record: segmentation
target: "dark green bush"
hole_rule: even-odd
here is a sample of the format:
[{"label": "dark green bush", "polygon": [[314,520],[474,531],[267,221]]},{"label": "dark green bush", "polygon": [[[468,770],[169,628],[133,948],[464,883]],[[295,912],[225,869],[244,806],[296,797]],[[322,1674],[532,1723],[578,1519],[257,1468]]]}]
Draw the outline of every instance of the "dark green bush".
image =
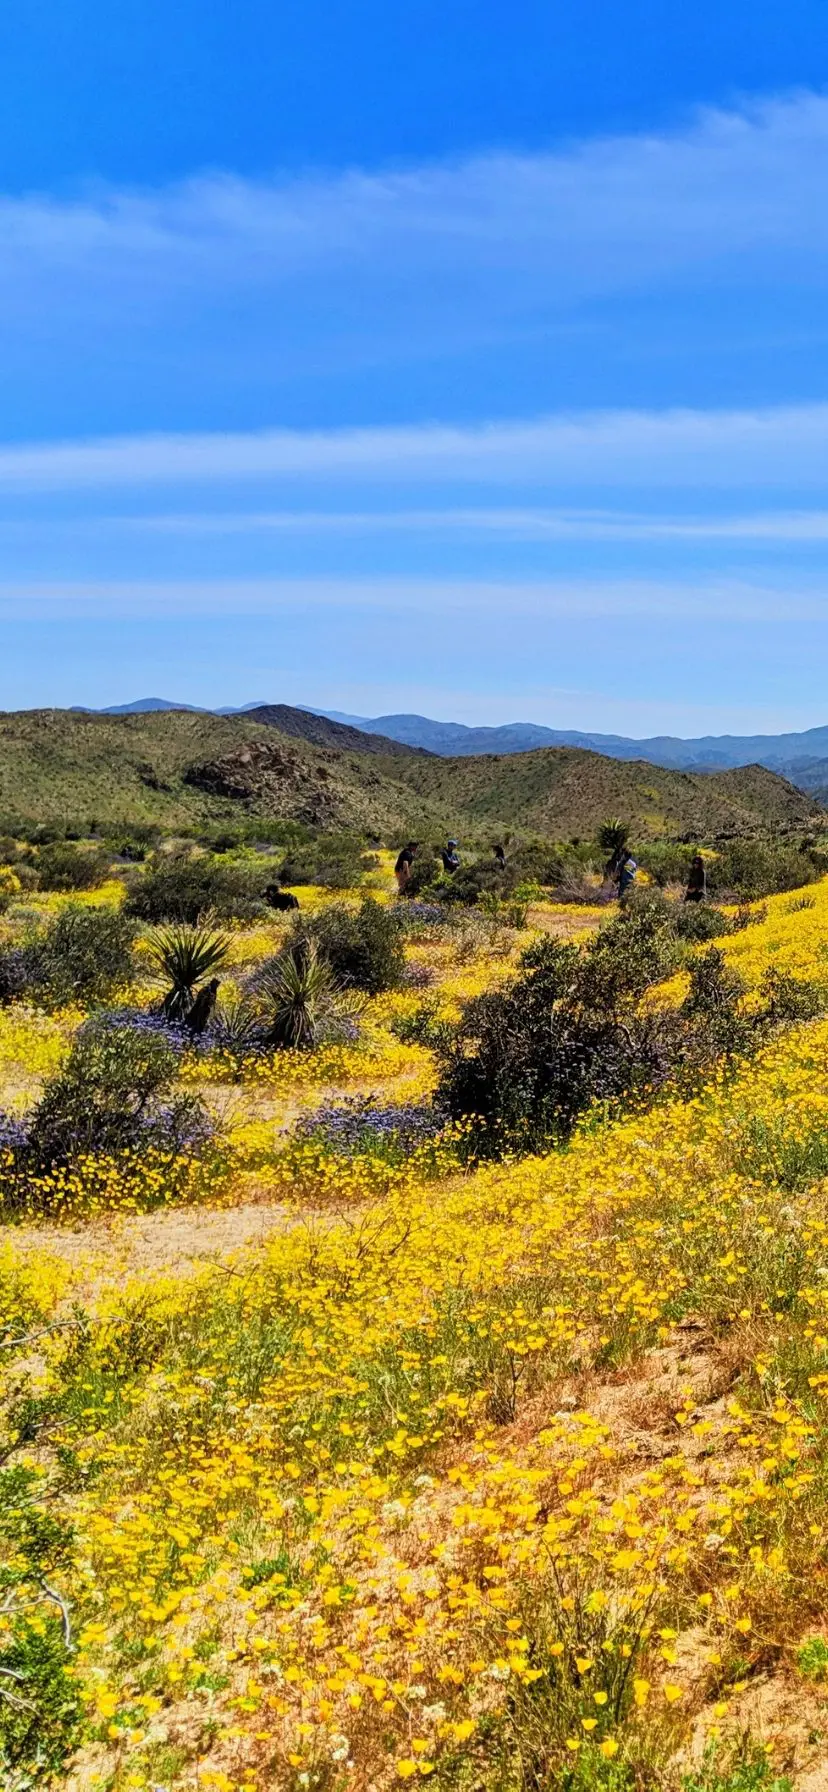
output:
[{"label": "dark green bush", "polygon": [[680,902],[674,905],[673,925],[679,938],[686,942],[700,944],[723,936],[736,930],[735,921],[714,905],[704,902],[689,903]]},{"label": "dark green bush", "polygon": [[75,1002],[87,1008],[107,1001],[129,982],[133,971],[132,948],[136,929],[127,916],[109,909],[67,904],[44,928],[29,936],[21,946],[6,946],[0,953],[0,1001],[23,997],[45,1007],[59,1007]]},{"label": "dark green bush", "polygon": [[493,861],[475,861],[461,865],[458,871],[451,875],[440,877],[429,886],[424,887],[418,892],[425,901],[434,900],[448,906],[458,906],[473,907],[485,892],[505,893],[507,886],[511,888],[514,882],[514,876],[506,877],[501,869]]},{"label": "dark green bush", "polygon": [[229,864],[200,853],[177,852],[155,857],[144,874],[134,884],[127,901],[127,913],[141,920],[156,923],[179,922],[195,925],[209,914],[219,919],[252,918],[260,911],[261,891],[267,875],[264,867]]},{"label": "dark green bush", "polygon": [[504,1150],[536,1150],[568,1135],[580,1114],[595,1101],[611,1101],[663,1083],[674,1064],[681,1021],[673,1013],[638,1015],[635,1004],[647,986],[667,973],[675,961],[675,941],[659,902],[635,906],[611,923],[584,951],[544,938],[523,954],[521,975],[509,989],[488,994],[469,1004],[460,1027],[444,1052],[437,1098],[452,1120],[471,1120],[473,1145],[482,1154],[496,1155]]},{"label": "dark green bush", "polygon": [[709,865],[708,883],[711,893],[732,892],[746,900],[753,900],[762,896],[799,888],[815,879],[814,863],[808,852],[794,846],[759,840],[740,840],[728,843]]},{"label": "dark green bush", "polygon": [[117,1156],[140,1149],[158,1149],[171,1157],[204,1144],[211,1130],[201,1098],[191,1093],[176,1093],[173,1086],[178,1069],[178,1054],[165,1037],[146,1028],[115,1023],[105,1016],[82,1029],[62,1070],[47,1084],[28,1129],[27,1159],[40,1169],[71,1162],[86,1154]]},{"label": "dark green bush", "polygon": [[373,994],[399,986],[405,975],[403,932],[400,919],[394,910],[383,906],[371,898],[365,898],[357,910],[338,904],[332,904],[311,920],[298,922],[293,935],[295,941],[312,940],[333,971],[334,977],[341,986],[354,988]]},{"label": "dark green bush", "polygon": [[52,844],[42,848],[34,861],[39,887],[44,890],[65,892],[86,890],[99,887],[107,878],[110,868],[109,854],[99,849],[85,850],[67,841]]},{"label": "dark green bush", "polygon": [[440,882],[441,865],[432,847],[419,847],[411,869],[409,880],[406,886],[405,894],[408,899],[420,899],[423,892]]},{"label": "dark green bush", "polygon": [[359,837],[348,834],[322,835],[290,849],[280,867],[279,876],[281,883],[287,886],[309,884],[338,889],[346,889],[358,886],[364,873],[364,846]]},{"label": "dark green bush", "polygon": [[692,1089],[718,1059],[752,1051],[774,1024],[823,1011],[827,992],[788,978],[768,978],[759,1009],[744,1010],[744,986],[716,946],[691,959],[689,992],[680,1009],[642,1009],[641,996],[673,969],[682,950],[672,921],[678,909],[662,897],[640,894],[582,950],[545,938],[524,953],[519,978],[510,986],[469,1003],[459,1028],[449,1040],[435,1039],[442,1058],[437,1100],[451,1119],[470,1121],[470,1142],[480,1156],[539,1149],[568,1136],[580,1115],[591,1105],[647,1097],[665,1085]]}]

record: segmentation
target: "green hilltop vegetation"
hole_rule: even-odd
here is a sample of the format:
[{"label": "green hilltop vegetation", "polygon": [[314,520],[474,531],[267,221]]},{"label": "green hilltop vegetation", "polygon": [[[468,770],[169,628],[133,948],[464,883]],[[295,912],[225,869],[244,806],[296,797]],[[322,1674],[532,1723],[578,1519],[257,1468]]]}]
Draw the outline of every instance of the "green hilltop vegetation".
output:
[{"label": "green hilltop vegetation", "polygon": [[404,832],[462,831],[468,839],[498,830],[523,831],[559,838],[591,834],[609,814],[624,815],[640,838],[715,837],[801,830],[820,820],[813,798],[774,773],[757,766],[710,774],[674,772],[644,762],[618,761],[578,748],[551,748],[507,756],[438,758],[411,750],[377,751],[377,736],[362,750],[360,732],[326,722],[322,745],[316,717],[268,705],[277,722],[179,711],[112,716],[52,709],[0,715],[0,824],[153,824],[168,830],[277,819],[324,830],[349,829],[392,840]]}]

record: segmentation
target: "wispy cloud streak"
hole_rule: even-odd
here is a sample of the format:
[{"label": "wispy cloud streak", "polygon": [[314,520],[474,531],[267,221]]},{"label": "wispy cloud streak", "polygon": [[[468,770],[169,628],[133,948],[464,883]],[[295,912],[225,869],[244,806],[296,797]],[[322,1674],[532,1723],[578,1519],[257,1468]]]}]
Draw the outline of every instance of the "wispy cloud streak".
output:
[{"label": "wispy cloud streak", "polygon": [[399,479],[445,482],[449,479],[507,483],[528,482],[548,488],[591,484],[723,487],[799,484],[823,486],[828,475],[828,403],[752,410],[628,410],[557,416],[527,421],[495,421],[472,427],[434,425],[318,431],[275,430],[244,433],[146,435],[0,447],[0,491],[201,485],[281,478],[358,480],[394,485]]}]

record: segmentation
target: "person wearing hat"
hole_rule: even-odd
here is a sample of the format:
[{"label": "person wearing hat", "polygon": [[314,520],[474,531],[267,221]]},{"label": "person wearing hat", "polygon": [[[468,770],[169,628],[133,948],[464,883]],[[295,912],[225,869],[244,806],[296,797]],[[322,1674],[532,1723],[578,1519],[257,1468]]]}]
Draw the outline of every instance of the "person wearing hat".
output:
[{"label": "person wearing hat", "polygon": [[453,874],[459,869],[460,863],[457,840],[449,839],[445,848],[441,849],[441,858],[444,871],[449,875]]}]

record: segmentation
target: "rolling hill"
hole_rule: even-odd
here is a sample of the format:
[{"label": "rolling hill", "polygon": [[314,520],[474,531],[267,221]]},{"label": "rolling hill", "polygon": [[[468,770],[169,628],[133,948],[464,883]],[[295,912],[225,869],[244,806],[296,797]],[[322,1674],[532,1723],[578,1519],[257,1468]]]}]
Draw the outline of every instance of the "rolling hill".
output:
[{"label": "rolling hill", "polygon": [[325,829],[354,828],[378,835],[405,826],[437,825],[439,819],[409,787],[395,783],[393,767],[408,760],[404,750],[386,757],[391,771],[379,770],[380,756],[345,753],[286,736],[245,716],[227,717],[177,710],[108,715],[71,711],[47,710],[0,714],[0,825],[10,827],[16,821],[87,825],[90,819],[108,826],[151,822],[170,829],[236,819],[243,815],[292,819]]},{"label": "rolling hill", "polygon": [[712,774],[672,771],[641,761],[619,761],[578,748],[563,747],[513,755],[447,759],[436,757],[402,761],[397,773],[428,805],[453,814],[456,825],[522,828],[557,837],[591,834],[607,815],[620,815],[631,821],[639,834],[708,837],[768,830],[783,833],[809,824],[815,813],[814,801],[792,784],[759,765]]},{"label": "rolling hill", "polygon": [[249,720],[274,728],[283,734],[315,745],[339,750],[393,757],[410,756],[423,757],[426,751],[422,748],[408,745],[374,732],[367,732],[310,711],[281,704],[268,704],[254,707],[243,712]]},{"label": "rolling hill", "polygon": [[110,715],[48,710],[0,715],[0,825],[11,828],[15,822],[115,826],[148,821],[169,829],[252,818],[293,819],[321,829],[353,828],[391,842],[408,833],[427,838],[454,831],[468,843],[496,832],[535,832],[554,837],[589,836],[608,815],[621,814],[640,836],[714,837],[770,831],[782,834],[814,825],[820,816],[810,796],[758,765],[714,774],[673,772],[644,762],[621,762],[579,748],[554,748],[516,755],[445,759],[415,753],[342,750],[289,735],[248,715],[225,717],[181,710]]}]

